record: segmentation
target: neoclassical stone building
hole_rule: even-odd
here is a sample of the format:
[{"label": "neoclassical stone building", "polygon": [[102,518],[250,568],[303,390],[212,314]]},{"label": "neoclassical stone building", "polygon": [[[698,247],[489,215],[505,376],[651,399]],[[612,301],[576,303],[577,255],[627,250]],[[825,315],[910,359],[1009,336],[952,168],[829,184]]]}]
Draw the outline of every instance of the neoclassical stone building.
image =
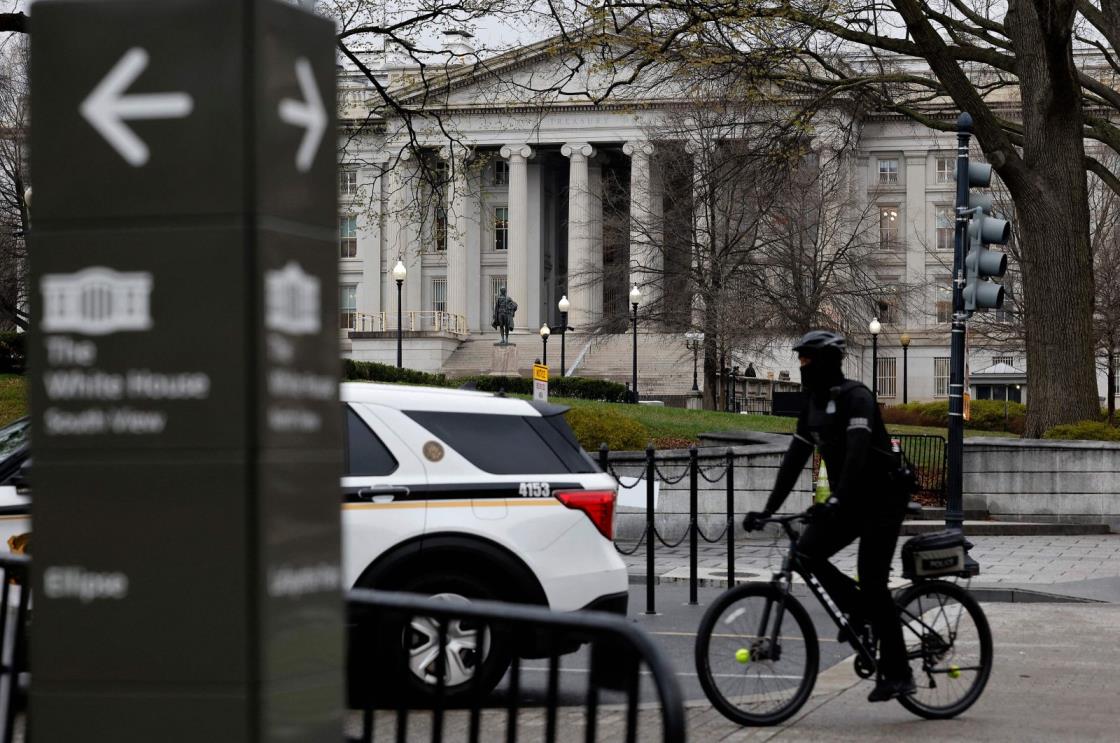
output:
[{"label": "neoclassical stone building", "polygon": [[[561,63],[547,54],[547,41],[495,59],[483,70],[454,70],[443,87],[408,86],[408,70],[383,59],[371,61],[407,102],[423,95],[439,119],[416,119],[410,132],[398,120],[370,118],[372,91],[362,77],[340,71],[341,147],[339,239],[340,319],[344,352],[356,358],[394,362],[399,290],[392,274],[399,261],[406,270],[399,291],[408,367],[450,371],[485,370],[493,337],[490,312],[498,290],[504,287],[519,304],[516,322],[527,363],[541,347],[535,336],[540,325],[560,326],[557,302],[565,294],[571,302],[568,368],[585,341],[578,334],[592,328],[610,328],[610,317],[625,318],[630,283],[640,284],[644,302],[689,302],[656,279],[659,254],[650,231],[608,229],[604,211],[630,210],[632,220],[656,225],[667,187],[658,176],[658,130],[681,90],[623,94],[596,105],[579,95],[556,95],[544,106],[525,92],[539,81],[553,79]],[[878,242],[867,267],[889,294],[878,339],[878,390],[884,403],[902,402],[904,386],[911,401],[947,397],[955,153],[954,138],[892,114],[872,113],[850,122],[859,138],[850,157],[853,190],[877,225]],[[1021,348],[987,348],[975,340],[969,349],[974,397],[1025,400],[1025,360]],[[654,388],[659,393],[687,392],[693,381],[682,328],[645,328],[667,363]],[[849,372],[871,382],[870,306],[866,317],[848,317],[853,347]],[[782,344],[764,356],[733,356],[735,365],[753,364],[761,377],[788,372],[797,380],[796,360]],[[617,359],[606,353],[597,369],[584,352],[574,371],[625,377]],[[622,188],[625,197],[616,199],[608,184]],[[906,286],[905,300],[889,289]],[[442,190],[432,184],[442,178],[450,185]],[[901,338],[910,338],[905,361]],[[581,90],[595,82],[582,78]]]}]

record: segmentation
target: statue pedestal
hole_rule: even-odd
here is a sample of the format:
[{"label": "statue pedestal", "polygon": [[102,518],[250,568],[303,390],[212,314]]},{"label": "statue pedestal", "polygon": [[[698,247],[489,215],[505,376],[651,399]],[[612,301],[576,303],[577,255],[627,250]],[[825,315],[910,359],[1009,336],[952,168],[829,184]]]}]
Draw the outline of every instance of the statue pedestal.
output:
[{"label": "statue pedestal", "polygon": [[491,370],[489,374],[495,376],[519,376],[518,364],[517,347],[515,344],[503,345],[495,344],[492,351]]}]

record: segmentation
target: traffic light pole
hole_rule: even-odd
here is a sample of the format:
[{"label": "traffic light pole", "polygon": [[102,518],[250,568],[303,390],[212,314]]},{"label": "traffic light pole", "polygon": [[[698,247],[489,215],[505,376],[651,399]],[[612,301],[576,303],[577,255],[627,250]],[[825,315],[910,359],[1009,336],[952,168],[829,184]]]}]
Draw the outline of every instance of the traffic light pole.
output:
[{"label": "traffic light pole", "polygon": [[964,260],[968,240],[969,164],[969,144],[973,118],[967,113],[962,113],[957,120],[958,142],[956,189],[956,210],[953,273],[953,319],[952,323],[948,431],[948,468],[946,518],[946,528],[963,529],[962,470],[963,457],[964,389],[966,315],[963,292],[965,283]]},{"label": "traffic light pole", "polygon": [[[968,246],[969,202],[969,144],[972,128],[972,117],[966,112],[959,116],[957,122],[958,142],[956,190],[956,211],[953,274],[953,319],[952,323],[948,431],[948,463],[947,500],[945,517],[946,527],[963,532],[963,459],[966,328],[967,315],[964,298],[965,276],[965,254]],[[974,575],[979,572],[979,565],[966,554],[966,565]]]}]

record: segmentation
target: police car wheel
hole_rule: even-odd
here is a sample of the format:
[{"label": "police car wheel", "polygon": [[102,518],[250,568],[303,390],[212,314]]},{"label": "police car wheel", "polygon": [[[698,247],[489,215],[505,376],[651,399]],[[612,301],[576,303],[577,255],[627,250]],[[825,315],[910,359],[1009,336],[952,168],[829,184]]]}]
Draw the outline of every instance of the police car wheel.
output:
[{"label": "police car wheel", "polygon": [[[498,684],[510,664],[510,642],[506,632],[475,621],[451,619],[447,626],[447,651],[444,657],[445,696],[450,699],[488,693]],[[400,627],[399,635],[394,629],[390,637],[400,637],[399,666],[412,693],[422,697],[433,696],[436,692],[440,671],[439,648],[439,623],[432,617],[416,616]],[[400,590],[430,595],[434,599],[455,603],[469,603],[471,599],[501,600],[501,596],[487,585],[473,576],[465,573],[434,576],[418,576],[404,582]]]}]

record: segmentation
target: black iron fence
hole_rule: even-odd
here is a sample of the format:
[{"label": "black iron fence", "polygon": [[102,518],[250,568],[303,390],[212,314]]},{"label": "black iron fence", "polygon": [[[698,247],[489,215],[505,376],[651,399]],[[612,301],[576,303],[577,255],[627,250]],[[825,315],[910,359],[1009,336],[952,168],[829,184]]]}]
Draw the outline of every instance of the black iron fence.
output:
[{"label": "black iron fence", "polygon": [[28,682],[27,645],[26,633],[31,591],[29,587],[30,558],[22,555],[0,555],[0,637],[0,743],[8,743],[13,740],[17,719],[26,707],[26,686]]},{"label": "black iron fence", "polygon": [[946,500],[947,472],[947,443],[944,437],[936,435],[901,435],[891,437],[899,439],[901,448],[914,467],[918,477],[919,488],[915,499],[925,505],[945,506]]},{"label": "black iron fence", "polygon": [[[689,540],[689,602],[696,605],[698,597],[698,547],[700,539],[709,543],[726,542],[726,579],[729,586],[735,584],[735,539],[738,520],[734,508],[734,498],[736,486],[736,458],[732,449],[712,454],[700,454],[695,445],[685,454],[658,453],[651,445],[645,450],[644,481],[646,490],[645,525],[642,535],[632,547],[615,546],[623,555],[633,555],[644,546],[646,562],[645,613],[656,613],[655,578],[655,557],[658,543],[672,550]],[[947,463],[945,438],[934,435],[903,435],[895,437],[917,472],[920,489],[914,498],[924,505],[944,505],[946,496]],[[688,477],[689,504],[688,525],[677,541],[667,540],[656,527],[655,483],[673,487]],[[699,525],[698,496],[700,479],[712,484],[724,482],[724,528],[716,535],[707,535]],[[620,476],[611,464],[607,447],[602,445],[599,452],[599,466],[620,481]],[[687,465],[674,475],[666,474],[662,465]],[[813,468],[814,482],[819,464],[814,456]],[[638,462],[626,462],[631,467]]]},{"label": "black iron fence", "polygon": [[[562,739],[603,740],[634,742],[658,739],[640,723],[639,706],[645,685],[646,699],[656,703],[652,711],[662,741],[685,741],[685,717],[681,692],[674,672],[663,654],[640,629],[620,616],[598,612],[554,612],[544,608],[487,601],[453,602],[409,594],[357,589],[346,594],[352,631],[372,632],[382,639],[383,655],[362,656],[362,667],[394,678],[392,684],[364,684],[358,700],[351,694],[351,705],[361,710],[360,732],[349,741],[444,739],[515,742],[525,734],[552,743],[563,729]],[[447,686],[451,664],[460,662],[452,639],[465,626],[488,636],[489,652],[496,652],[496,637],[512,649],[505,685],[491,692],[452,695]],[[422,705],[417,706],[414,696],[403,692],[387,655],[401,654],[402,644],[406,652],[420,650],[431,673],[430,687]],[[409,628],[419,621],[434,629],[439,640],[432,645],[409,642]],[[544,659],[527,668],[518,648],[533,648],[532,656]],[[585,667],[565,668],[561,661],[569,659]],[[585,647],[575,655],[564,655],[581,646]]]},{"label": "black iron fence", "polygon": [[[701,539],[711,544],[726,540],[728,585],[734,585],[735,563],[735,517],[734,502],[736,465],[733,450],[727,449],[725,453],[700,455],[695,445],[685,454],[670,455],[662,453],[660,457],[651,444],[645,451],[646,521],[643,535],[630,550],[617,549],[624,554],[634,554],[644,543],[646,551],[646,614],[656,614],[655,580],[654,582],[656,542],[671,549],[680,545],[687,538],[689,542],[689,604],[698,604],[698,544]],[[655,481],[671,486],[680,483],[687,476],[689,481],[689,525],[677,542],[669,542],[657,529],[655,521]],[[725,523],[720,533],[713,536],[704,533],[698,522],[698,491],[701,478],[710,484],[724,483],[725,503]],[[619,476],[610,465],[608,448],[602,444],[599,453],[599,462],[603,471],[611,474],[618,480]],[[661,464],[687,464],[676,476],[668,476],[661,468]]]}]

